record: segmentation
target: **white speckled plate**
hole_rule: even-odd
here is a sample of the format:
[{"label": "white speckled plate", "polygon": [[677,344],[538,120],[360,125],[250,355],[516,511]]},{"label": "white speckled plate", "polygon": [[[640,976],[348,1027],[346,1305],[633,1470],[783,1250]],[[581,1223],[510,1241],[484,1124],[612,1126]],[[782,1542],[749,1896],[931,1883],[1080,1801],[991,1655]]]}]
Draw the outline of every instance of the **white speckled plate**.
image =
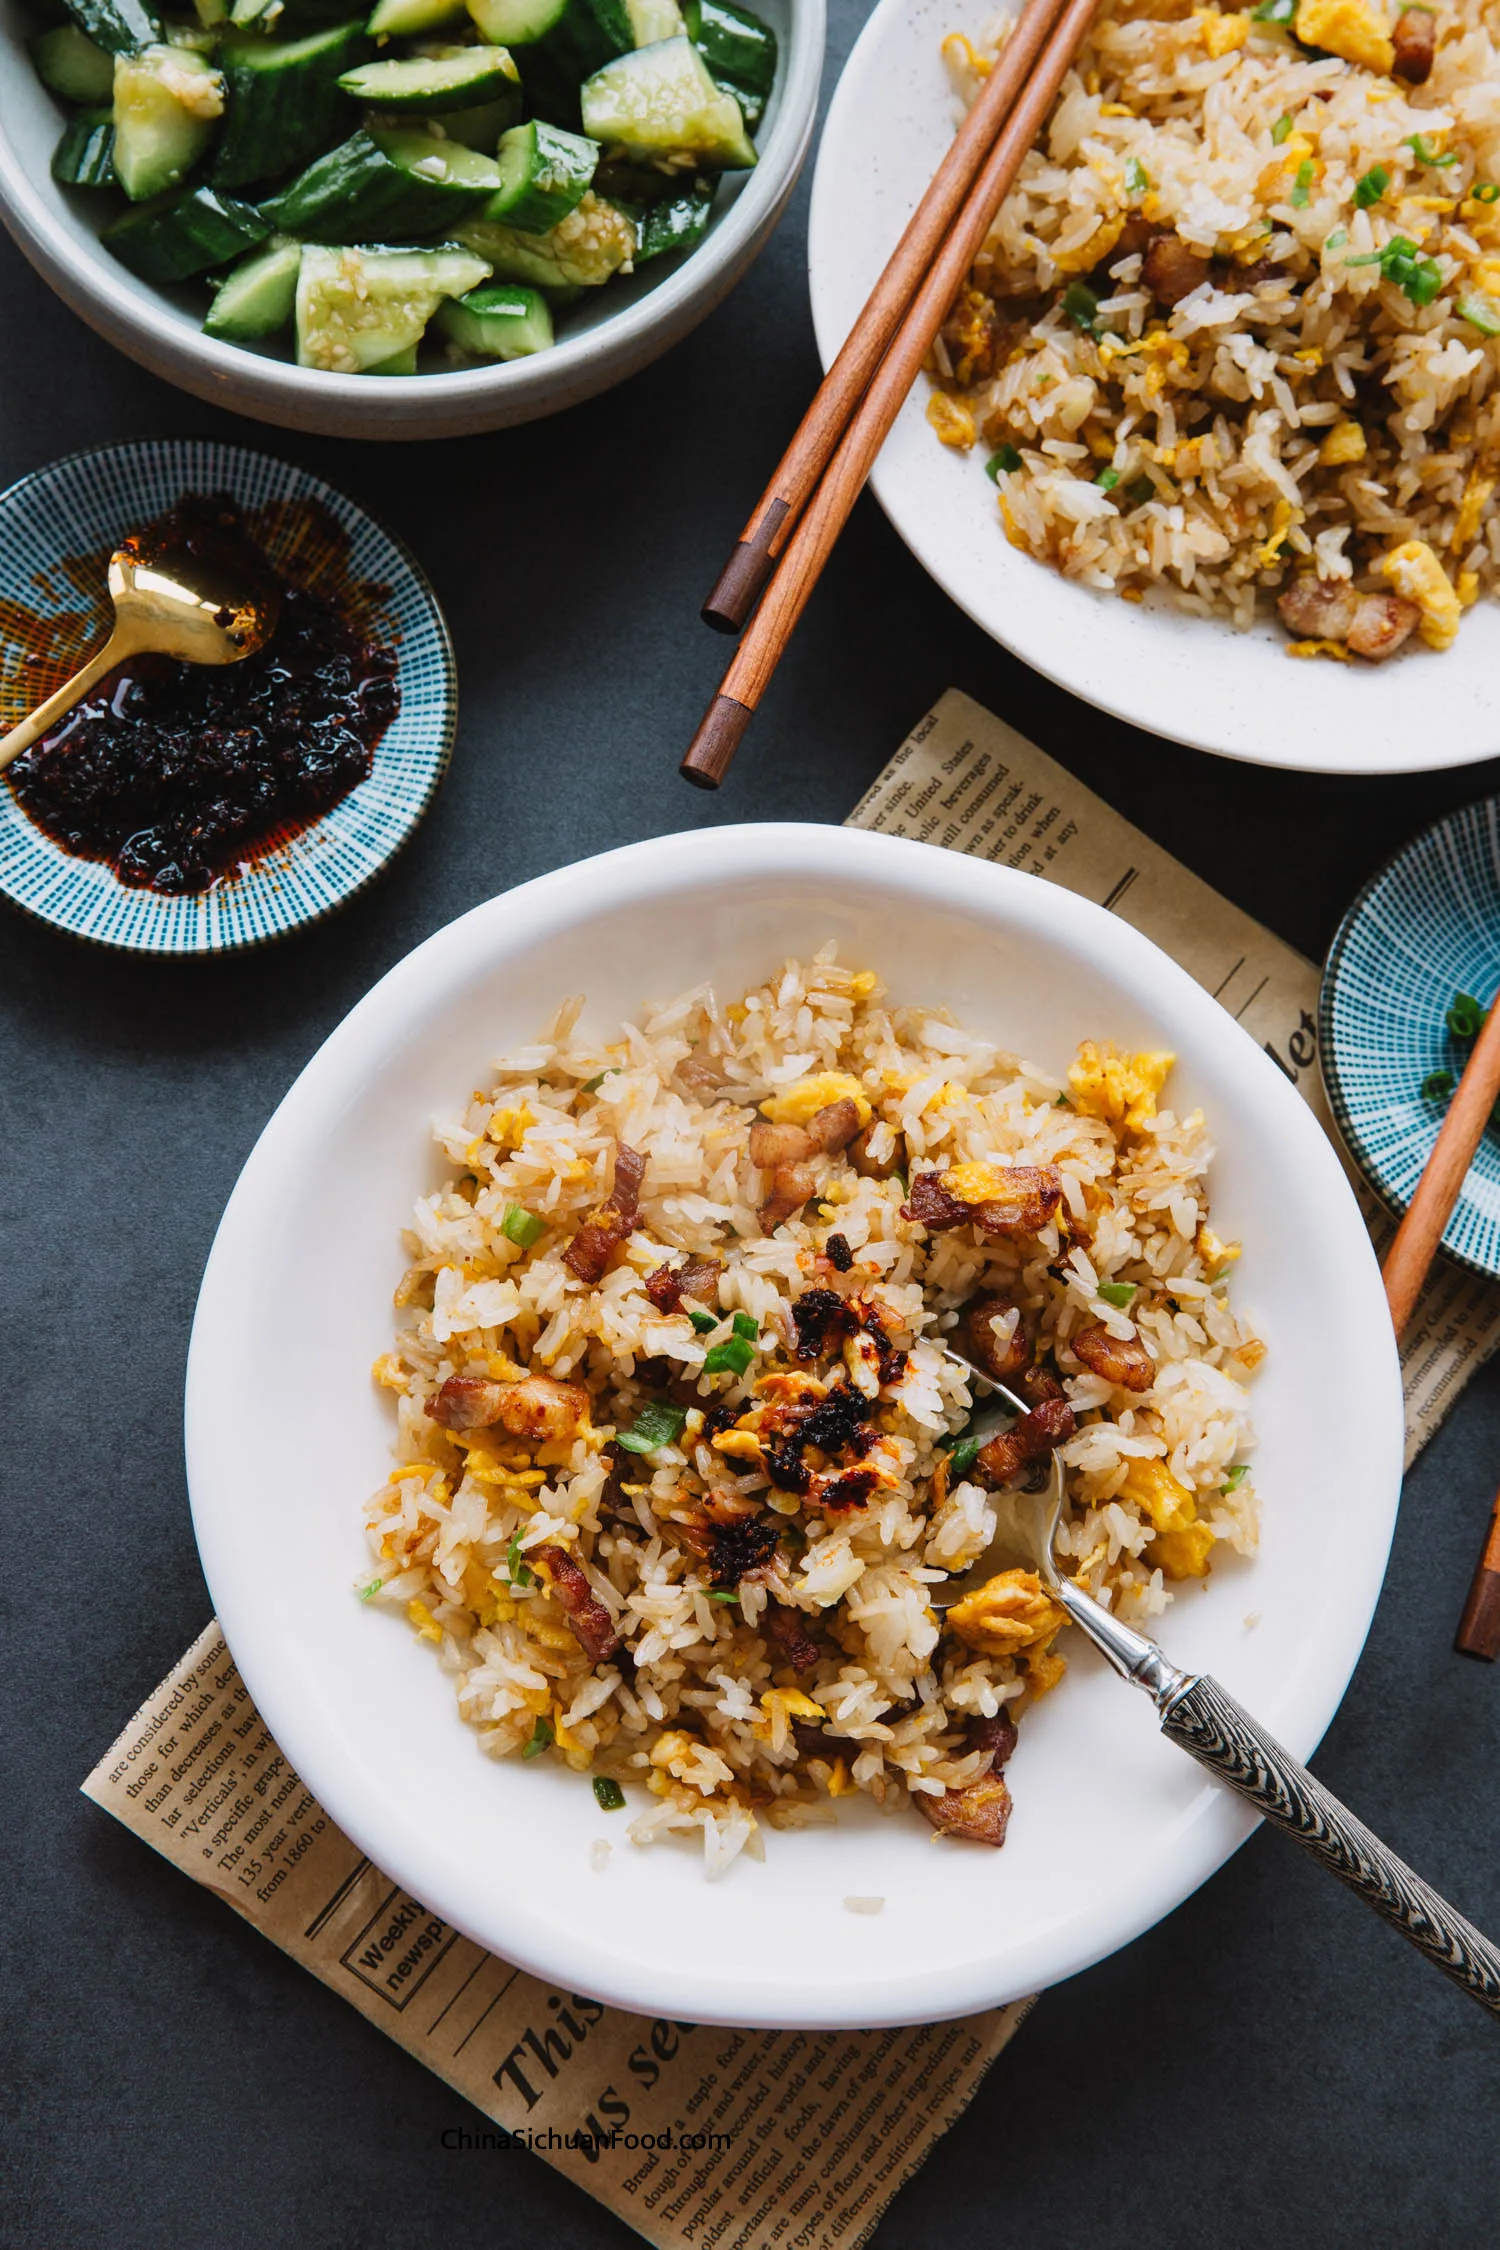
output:
[{"label": "white speckled plate", "polygon": [[[980,446],[966,456],[940,444],[924,418],[929,385],[920,378],[877,462],[872,486],[898,532],[931,575],[980,626],[1029,664],[1083,698],[1143,728],[1218,754],[1266,765],[1345,773],[1389,773],[1459,766],[1500,753],[1500,610],[1488,603],[1467,617],[1456,648],[1440,656],[1418,648],[1378,668],[1289,659],[1281,628],[1271,621],[1246,634],[1153,605],[1137,606],[1069,582],[1007,545]],[[939,45],[955,29],[976,38],[996,13],[995,0],[880,0],[850,58],[828,111],[814,179],[809,244],[812,305],[820,355],[830,363],[949,142],[958,115]]]},{"label": "white speckled plate", "polygon": [[27,679],[27,646],[67,650],[69,671],[103,640],[110,620],[103,565],[125,531],[147,525],[189,494],[228,493],[246,512],[272,559],[288,564],[285,546],[295,541],[303,566],[326,573],[323,583],[359,585],[375,632],[398,650],[399,710],[377,745],[371,774],[327,813],[204,894],[172,897],[122,883],[108,863],[68,852],[26,815],[5,777],[0,777],[0,893],[60,929],[102,944],[160,954],[215,953],[262,943],[327,914],[363,888],[399,849],[424,813],[447,766],[456,726],[458,685],[447,627],[427,579],[405,546],[345,496],[291,463],[215,440],[143,440],[71,456],[23,478],[0,497],[0,731],[14,724],[53,683]]}]

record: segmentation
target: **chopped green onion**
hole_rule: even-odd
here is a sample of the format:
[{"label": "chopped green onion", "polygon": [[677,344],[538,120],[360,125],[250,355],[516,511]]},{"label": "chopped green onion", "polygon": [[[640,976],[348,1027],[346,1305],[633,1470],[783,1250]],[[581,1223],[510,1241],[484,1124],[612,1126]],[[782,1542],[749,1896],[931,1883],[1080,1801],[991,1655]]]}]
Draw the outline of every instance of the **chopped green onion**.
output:
[{"label": "chopped green onion", "polygon": [[1098,487],[1107,492],[1112,490],[1120,483],[1120,473],[1112,468],[1107,468],[1099,474],[1094,481]]},{"label": "chopped green onion", "polygon": [[1440,155],[1433,150],[1423,134],[1417,133],[1406,138],[1402,144],[1411,148],[1418,162],[1424,166],[1444,168],[1456,165],[1459,161],[1458,154],[1451,152]]},{"label": "chopped green onion", "polygon": [[751,1341],[757,1341],[760,1333],[759,1323],[753,1316],[741,1311],[734,1314],[732,1324],[733,1335]]},{"label": "chopped green onion", "polygon": [[626,1802],[623,1790],[618,1782],[608,1776],[596,1776],[592,1782],[593,1793],[600,1809],[607,1812],[617,1811],[623,1808]]},{"label": "chopped green onion", "polygon": [[1127,158],[1124,170],[1125,184],[1128,193],[1135,195],[1143,194],[1149,190],[1151,184],[1150,179],[1144,168],[1135,156]]},{"label": "chopped green onion", "polygon": [[1290,204],[1296,208],[1305,208],[1310,201],[1311,190],[1315,175],[1315,167],[1311,159],[1305,159],[1299,164],[1289,199]]},{"label": "chopped green onion", "polygon": [[605,1078],[616,1073],[616,1066],[609,1066],[581,1085],[579,1089],[580,1093],[586,1095],[596,1092],[603,1082]]},{"label": "chopped green onion", "polygon": [[369,1601],[380,1589],[383,1583],[382,1578],[375,1578],[366,1585],[358,1590],[358,1597],[362,1602]]},{"label": "chopped green onion", "polygon": [[1074,280],[1064,289],[1060,301],[1063,311],[1078,329],[1091,335],[1097,331],[1098,298],[1083,282]]},{"label": "chopped green onion", "polygon": [[737,1375],[743,1375],[755,1357],[755,1350],[749,1341],[740,1336],[734,1335],[710,1348],[703,1361],[703,1373],[712,1374],[730,1371]]},{"label": "chopped green onion", "polygon": [[985,471],[992,481],[998,481],[999,475],[1012,473],[1022,466],[1021,454],[1013,445],[1004,444],[986,462]]},{"label": "chopped green onion", "polygon": [[521,1559],[522,1534],[518,1529],[510,1541],[506,1556],[505,1569],[508,1582],[515,1587],[524,1587],[531,1583],[534,1575],[530,1569]]},{"label": "chopped green onion", "polygon": [[1416,262],[1410,275],[1398,276],[1399,284],[1411,303],[1419,309],[1425,308],[1433,302],[1441,291],[1443,278],[1441,269],[1434,260],[1424,259]]},{"label": "chopped green onion", "polygon": [[957,1481],[971,1468],[980,1450],[983,1441],[976,1437],[961,1437],[952,1447],[950,1454],[950,1481]]},{"label": "chopped green onion", "polygon": [[[1134,480],[1125,490],[1125,500],[1132,509],[1138,508],[1156,496],[1156,488],[1150,476],[1142,475]],[[1067,1096],[1059,1096],[1059,1102],[1067,1102]]]},{"label": "chopped green onion", "polygon": [[723,1604],[736,1603],[741,1599],[736,1588],[727,1590],[708,1590],[707,1598],[711,1601]]},{"label": "chopped green onion", "polygon": [[1347,230],[1342,227],[1334,230],[1326,239],[1323,246],[1326,251],[1332,251],[1343,247],[1347,244],[1348,238]]},{"label": "chopped green onion", "polygon": [[1113,1282],[1099,1284],[1097,1295],[1104,1301],[1118,1308],[1123,1308],[1131,1304],[1138,1288],[1136,1284]]},{"label": "chopped green onion", "polygon": [[532,1759],[542,1754],[553,1742],[553,1729],[549,1721],[544,1717],[539,1717],[528,1741],[523,1745],[521,1753],[523,1759]]},{"label": "chopped green onion", "polygon": [[1252,11],[1253,20],[1278,24],[1289,24],[1295,14],[1296,0],[1261,0],[1261,4]]},{"label": "chopped green onion", "polygon": [[1434,260],[1417,256],[1417,246],[1410,238],[1397,234],[1381,250],[1348,258],[1345,262],[1347,268],[1379,265],[1384,279],[1397,285],[1415,306],[1424,307],[1431,304],[1442,288],[1442,272]]},{"label": "chopped green onion", "polygon": [[1424,1100],[1445,1100],[1454,1092],[1457,1082],[1454,1073],[1446,1069],[1441,1069],[1426,1076],[1421,1083],[1419,1093]]},{"label": "chopped green onion", "polygon": [[1290,112],[1284,112],[1277,119],[1271,129],[1272,145],[1281,146],[1292,132],[1293,120]]},{"label": "chopped green onion", "polygon": [[652,1401],[643,1407],[630,1429],[618,1434],[617,1443],[634,1453],[647,1454],[674,1441],[682,1433],[687,1417],[686,1411],[664,1401]]},{"label": "chopped green onion", "polygon": [[507,1204],[500,1223],[500,1232],[509,1240],[524,1249],[532,1247],[546,1231],[546,1221],[516,1204]]},{"label": "chopped green onion", "polygon": [[1488,204],[1500,200],[1500,183],[1482,182],[1473,185],[1470,190],[1471,199]]},{"label": "chopped green onion", "polygon": [[1380,201],[1390,183],[1390,174],[1384,166],[1377,164],[1360,177],[1354,186],[1352,199],[1357,209],[1368,209]]},{"label": "chopped green onion", "polygon": [[689,1308],[687,1316],[694,1330],[700,1333],[709,1333],[720,1324],[718,1316],[704,1310]]},{"label": "chopped green onion", "polygon": [[1221,1489],[1226,1494],[1233,1494],[1245,1480],[1249,1473],[1249,1464],[1240,1463],[1235,1465],[1229,1470],[1227,1478]]},{"label": "chopped green onion", "polygon": [[1487,337],[1500,336],[1500,309],[1492,298],[1481,296],[1467,296],[1457,302],[1456,310],[1459,316]]},{"label": "chopped green onion", "polygon": [[1477,1038],[1487,1019],[1488,1012],[1477,998],[1465,992],[1457,992],[1445,1015],[1445,1026],[1456,1039],[1471,1040]]}]

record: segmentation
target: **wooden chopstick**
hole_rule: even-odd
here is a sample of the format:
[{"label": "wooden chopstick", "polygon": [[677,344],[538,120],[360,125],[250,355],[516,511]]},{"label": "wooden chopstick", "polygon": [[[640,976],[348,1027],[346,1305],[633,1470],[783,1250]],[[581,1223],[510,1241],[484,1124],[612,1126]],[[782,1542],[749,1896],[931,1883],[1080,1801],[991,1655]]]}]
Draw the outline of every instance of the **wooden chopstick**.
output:
[{"label": "wooden chopstick", "polygon": [[701,612],[707,624],[738,633],[764,588],[806,502],[815,487],[940,246],[957,219],[1000,130],[1065,5],[1065,0],[1030,0],[811,403]]},{"label": "wooden chopstick", "polygon": [[[1409,1322],[1486,1126],[1500,1094],[1500,1005],[1492,1005],[1451,1101],[1415,1191],[1385,1261],[1383,1276],[1393,1323],[1399,1340]],[[1461,1652],[1493,1662],[1500,1653],[1500,1498],[1498,1494],[1454,1645]]]},{"label": "wooden chopstick", "polygon": [[720,785],[796,623],[894,421],[1028,151],[1042,127],[1059,86],[1094,15],[1099,0],[1070,0],[981,170],[956,223],[941,245],[886,355],[873,376],[788,543],[763,598],[680,768],[685,779],[707,789]]}]

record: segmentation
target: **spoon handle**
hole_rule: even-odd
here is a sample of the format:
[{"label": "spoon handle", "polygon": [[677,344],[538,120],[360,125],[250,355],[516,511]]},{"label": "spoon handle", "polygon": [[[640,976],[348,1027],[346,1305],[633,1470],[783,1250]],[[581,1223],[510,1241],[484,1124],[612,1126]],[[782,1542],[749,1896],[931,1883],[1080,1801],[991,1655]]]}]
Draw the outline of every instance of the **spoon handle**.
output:
[{"label": "spoon handle", "polygon": [[0,740],[0,771],[36,742],[102,678],[134,652],[133,641],[116,631],[99,651],[82,666],[73,676],[35,708]]},{"label": "spoon handle", "polygon": [[1388,1848],[1248,1714],[1211,1676],[1191,1676],[1158,1703],[1164,1734],[1225,1782],[1357,1893],[1445,1973],[1493,2013],[1500,2016],[1500,1951]]}]

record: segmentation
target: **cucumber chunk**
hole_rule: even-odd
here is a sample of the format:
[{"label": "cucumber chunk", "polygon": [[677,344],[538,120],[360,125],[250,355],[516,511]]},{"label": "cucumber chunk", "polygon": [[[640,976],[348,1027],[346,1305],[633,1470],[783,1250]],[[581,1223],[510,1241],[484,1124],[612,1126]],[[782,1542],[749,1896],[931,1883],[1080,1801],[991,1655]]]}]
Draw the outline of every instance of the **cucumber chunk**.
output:
[{"label": "cucumber chunk", "polygon": [[423,37],[469,20],[464,0],[379,0],[365,27],[377,39]]},{"label": "cucumber chunk", "polygon": [[434,326],[461,350],[476,357],[506,360],[527,356],[551,347],[555,340],[551,308],[538,291],[513,284],[489,283],[460,298],[444,302],[435,313]]},{"label": "cucumber chunk", "polygon": [[345,72],[338,82],[347,96],[389,112],[440,116],[491,100],[520,84],[520,74],[508,51],[501,47],[475,46],[456,49],[446,57],[378,60]]},{"label": "cucumber chunk", "polygon": [[254,252],[237,265],[219,287],[203,324],[206,334],[228,341],[239,342],[253,341],[282,332],[292,323],[302,252],[301,245],[288,238],[275,237],[262,249]]},{"label": "cucumber chunk", "polygon": [[367,368],[364,372],[373,376],[407,377],[418,375],[418,345],[414,343],[387,359]]},{"label": "cucumber chunk", "polygon": [[237,28],[292,39],[346,21],[351,13],[350,0],[234,0],[228,19]]},{"label": "cucumber chunk", "polygon": [[120,261],[141,278],[154,283],[171,283],[224,263],[265,239],[271,228],[254,207],[217,194],[211,187],[201,186],[195,189],[181,189],[130,210],[104,230],[100,239]]},{"label": "cucumber chunk", "polygon": [[487,278],[489,269],[483,258],[452,244],[423,249],[356,248],[309,245],[303,249],[295,307],[298,364],[339,373],[365,373],[416,345],[442,299],[465,294]]},{"label": "cucumber chunk", "polygon": [[240,187],[302,167],[355,120],[346,96],[340,91],[340,78],[369,53],[369,42],[360,22],[346,22],[293,41],[278,41],[236,32],[224,39],[219,57],[227,88],[225,126],[213,159],[212,176],[217,186]]},{"label": "cucumber chunk", "polygon": [[58,143],[51,162],[51,175],[59,184],[80,188],[117,187],[113,163],[114,130],[111,110],[83,111],[71,120]]},{"label": "cucumber chunk", "polygon": [[527,233],[542,234],[556,226],[576,208],[591,185],[600,153],[596,143],[534,119],[507,132],[500,141],[497,160],[502,185],[483,207],[482,219],[499,221]]},{"label": "cucumber chunk", "polygon": [[161,39],[161,26],[153,12],[140,0],[67,0],[67,11],[79,29],[98,46],[112,54],[128,54]]},{"label": "cucumber chunk", "polygon": [[696,248],[707,231],[718,186],[718,180],[699,178],[678,192],[646,204],[636,216],[638,238],[637,265],[665,254]]},{"label": "cucumber chunk", "polygon": [[502,135],[520,120],[524,100],[518,77],[517,83],[500,98],[457,111],[450,111],[443,116],[442,129],[447,138],[487,155],[494,155]]},{"label": "cucumber chunk", "polygon": [[685,28],[685,19],[677,0],[623,0],[631,27],[633,44],[638,49],[682,34]]},{"label": "cucumber chunk", "polygon": [[625,0],[468,0],[469,11],[485,40],[512,47],[541,45],[559,70],[576,83],[612,57],[629,52],[635,40]]},{"label": "cucumber chunk", "polygon": [[757,16],[727,0],[683,0],[687,31],[715,79],[768,96],[774,82],[778,53],[777,34]]},{"label": "cucumber chunk", "polygon": [[118,180],[132,201],[144,201],[180,183],[205,150],[224,107],[224,80],[204,58],[188,50],[153,43],[133,55],[116,57],[113,76],[114,162]]},{"label": "cucumber chunk", "polygon": [[680,169],[744,169],[757,161],[736,99],[716,86],[700,54],[685,35],[621,56],[595,73],[580,88],[581,115],[589,137],[659,163],[666,161]]},{"label": "cucumber chunk", "polygon": [[262,207],[270,227],[325,243],[370,242],[438,233],[483,205],[500,185],[498,162],[460,144],[409,128],[362,130],[311,164],[289,187]]},{"label": "cucumber chunk", "polygon": [[194,0],[194,12],[201,27],[205,29],[214,29],[229,20],[230,10],[229,0]]},{"label": "cucumber chunk", "polygon": [[496,279],[524,282],[536,288],[596,287],[632,265],[636,248],[636,229],[627,213],[589,191],[570,215],[545,235],[532,235],[496,221],[470,220],[455,229],[460,242],[490,263]]},{"label": "cucumber chunk", "polygon": [[47,30],[30,41],[28,50],[35,70],[49,90],[66,101],[90,108],[111,102],[113,89],[113,57],[71,22]]}]

